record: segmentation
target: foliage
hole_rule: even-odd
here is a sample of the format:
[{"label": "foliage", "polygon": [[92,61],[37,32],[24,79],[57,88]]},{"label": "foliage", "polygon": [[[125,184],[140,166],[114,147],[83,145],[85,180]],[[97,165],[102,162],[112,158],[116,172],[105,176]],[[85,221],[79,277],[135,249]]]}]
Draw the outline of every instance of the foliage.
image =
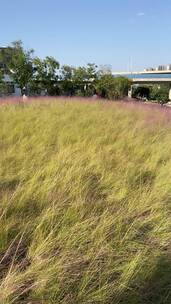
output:
[{"label": "foliage", "polygon": [[27,89],[29,83],[33,75],[33,70],[32,59],[33,53],[34,51],[32,49],[28,50],[24,50],[23,46],[21,41],[14,41],[8,48],[3,50],[5,51],[1,55],[1,61],[5,63],[7,72],[11,76],[14,81],[19,87],[22,92],[25,87]]},{"label": "foliage", "polygon": [[68,101],[64,99],[60,101],[38,101],[15,105],[0,106],[0,119],[1,123],[0,134],[0,199],[0,303],[7,304],[29,303],[92,304],[140,304],[171,303],[170,283],[171,279],[170,248],[171,231],[170,204],[171,189],[170,184],[171,147],[168,143],[171,130],[170,112],[162,111],[162,109],[114,103],[109,106],[105,103]]},{"label": "foliage", "polygon": [[89,63],[86,67],[82,67],[74,68],[73,71],[73,76],[72,80],[75,88],[75,95],[82,96],[91,96],[94,94],[96,81],[97,79],[97,66],[94,64]]},{"label": "foliage", "polygon": [[4,77],[2,76],[4,76],[2,71],[0,71],[0,97],[6,96],[10,95],[8,91],[8,84],[4,81]]},{"label": "foliage", "polygon": [[71,95],[82,96],[91,96],[94,94],[95,90],[95,84],[97,80],[97,66],[94,64],[90,63],[85,67],[80,67],[76,68],[65,65],[62,67],[61,72],[61,90],[64,95],[68,95],[73,96]]},{"label": "foliage", "polygon": [[73,72],[74,68],[68,65],[64,65],[61,67],[60,76],[60,91],[62,95],[65,95],[70,96],[74,95],[74,85],[72,80],[73,76]]},{"label": "foliage", "polygon": [[114,98],[117,99],[121,99],[126,96],[128,95],[128,91],[131,85],[131,80],[127,79],[129,78],[121,77],[117,77],[114,79],[115,87],[115,91]]},{"label": "foliage", "polygon": [[147,86],[142,86],[138,85],[138,86],[133,87],[133,92],[132,97],[135,98],[142,99],[144,98],[149,99],[150,97],[150,88]]},{"label": "foliage", "polygon": [[82,82],[86,82],[93,81],[97,79],[97,66],[94,64],[89,63],[86,67],[82,67],[74,68],[73,71],[73,81],[77,83]]},{"label": "foliage", "polygon": [[168,101],[169,97],[169,86],[165,85],[157,85],[153,84],[155,85],[150,85],[139,86],[141,85],[135,86],[133,88],[133,92],[132,96],[135,98],[140,98],[138,99],[146,98],[146,99],[158,102],[165,103]]},{"label": "foliage", "polygon": [[57,60],[52,57],[46,57],[46,58],[42,60],[38,57],[34,58],[33,62],[34,70],[34,76],[31,85],[31,90],[37,92],[35,91],[40,92],[43,90],[49,95],[57,95],[58,91],[59,91],[57,83],[58,79],[58,75],[59,63]]},{"label": "foliage", "polygon": [[31,95],[53,95],[82,96],[84,97],[93,96],[97,90],[100,96],[110,99],[117,99],[122,98],[127,95],[131,82],[127,79],[123,77],[113,78],[111,74],[110,67],[107,65],[99,67],[93,63],[88,63],[87,66],[73,67],[65,65],[60,69],[59,61],[52,57],[45,57],[45,59],[41,59],[33,56],[33,50],[25,50],[21,41],[17,41],[12,43],[9,47],[3,49],[0,53],[0,62],[4,62],[4,73],[10,74],[16,85],[18,85],[22,92]]},{"label": "foliage", "polygon": [[114,100],[123,98],[123,97],[128,95],[128,91],[131,84],[131,82],[129,79],[122,77],[118,77],[114,78],[111,74],[107,74],[101,76],[96,86],[98,94],[103,98],[114,99]]},{"label": "foliage", "polygon": [[10,93],[8,91],[8,85],[3,81],[1,82],[0,80],[0,97],[9,96],[10,96]]},{"label": "foliage", "polygon": [[169,87],[167,86],[162,85],[158,86],[157,85],[153,85],[150,90],[150,99],[153,100],[157,100],[155,101],[166,103],[168,101],[169,97]]},{"label": "foliage", "polygon": [[99,80],[96,86],[97,91],[99,95],[103,98],[109,98],[109,92],[112,92],[113,91],[115,86],[114,85],[114,79],[112,75],[110,74],[105,74],[107,75],[103,75]]},{"label": "foliage", "polygon": [[3,75],[1,71],[0,72],[0,96],[3,92],[4,84],[3,79]]}]

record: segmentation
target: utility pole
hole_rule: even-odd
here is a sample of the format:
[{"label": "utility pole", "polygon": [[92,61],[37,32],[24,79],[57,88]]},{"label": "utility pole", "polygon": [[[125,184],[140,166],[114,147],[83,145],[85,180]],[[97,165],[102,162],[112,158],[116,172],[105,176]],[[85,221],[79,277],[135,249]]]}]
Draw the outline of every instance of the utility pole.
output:
[{"label": "utility pole", "polygon": [[133,60],[131,55],[130,60],[130,71],[132,75],[133,72]]},{"label": "utility pole", "polygon": [[133,72],[133,63],[132,56],[129,57],[128,66],[128,72],[131,73]]}]

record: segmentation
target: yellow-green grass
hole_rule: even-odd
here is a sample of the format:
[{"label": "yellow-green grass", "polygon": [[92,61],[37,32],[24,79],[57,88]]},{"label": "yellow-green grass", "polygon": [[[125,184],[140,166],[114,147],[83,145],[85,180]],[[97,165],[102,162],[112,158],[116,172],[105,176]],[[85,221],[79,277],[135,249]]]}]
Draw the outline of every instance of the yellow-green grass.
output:
[{"label": "yellow-green grass", "polygon": [[0,105],[0,304],[18,303],[41,304],[148,304],[171,303],[171,120],[169,112],[154,107],[129,105],[116,103],[82,101],[76,100],[70,101],[64,100],[37,101],[25,104]]}]

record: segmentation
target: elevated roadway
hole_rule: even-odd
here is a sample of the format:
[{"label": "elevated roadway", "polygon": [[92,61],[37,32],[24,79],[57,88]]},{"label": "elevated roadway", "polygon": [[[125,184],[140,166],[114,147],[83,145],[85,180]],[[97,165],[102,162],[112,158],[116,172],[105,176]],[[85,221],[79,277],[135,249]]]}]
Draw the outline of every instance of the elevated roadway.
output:
[{"label": "elevated roadway", "polygon": [[132,78],[133,83],[136,84],[157,84],[166,83],[164,84],[168,83],[168,84],[170,83],[171,85],[171,77],[169,78],[154,78],[150,77],[152,78]]}]

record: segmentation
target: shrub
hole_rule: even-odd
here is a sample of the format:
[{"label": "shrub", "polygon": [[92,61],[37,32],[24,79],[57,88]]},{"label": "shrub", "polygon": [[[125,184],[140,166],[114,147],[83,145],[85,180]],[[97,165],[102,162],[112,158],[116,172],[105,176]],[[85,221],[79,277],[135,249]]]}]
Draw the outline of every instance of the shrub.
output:
[{"label": "shrub", "polygon": [[141,86],[137,85],[139,86],[133,87],[133,92],[132,97],[135,98],[141,99],[145,98],[149,99],[150,93],[150,88],[147,86]]},{"label": "shrub", "polygon": [[163,85],[161,86],[159,86],[155,85],[151,87],[150,92],[150,98],[151,100],[155,100],[159,102],[163,102],[166,103],[168,101],[169,97],[169,87]]},{"label": "shrub", "polygon": [[99,79],[97,84],[96,87],[98,93],[102,98],[106,98],[115,100],[120,99],[128,95],[128,91],[130,87],[131,83],[132,82],[128,79],[124,77],[118,77],[114,78],[111,74],[106,74],[108,75],[104,75]]}]

